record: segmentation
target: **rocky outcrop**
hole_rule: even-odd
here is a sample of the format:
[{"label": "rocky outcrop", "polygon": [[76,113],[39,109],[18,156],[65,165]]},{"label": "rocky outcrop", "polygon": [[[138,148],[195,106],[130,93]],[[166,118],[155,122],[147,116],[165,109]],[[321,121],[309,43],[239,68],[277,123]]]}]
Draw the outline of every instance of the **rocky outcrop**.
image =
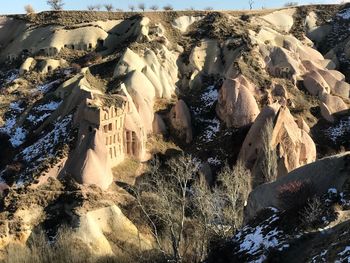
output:
[{"label": "rocky outcrop", "polygon": [[259,113],[259,109],[256,101],[253,95],[250,90],[252,85],[248,83],[246,84],[249,88],[248,89],[244,82],[237,78],[235,79],[226,79],[223,84],[219,92],[218,103],[216,107],[216,111],[219,118],[225,122],[228,127],[233,127],[238,128],[246,126],[252,124]]},{"label": "rocky outcrop", "polygon": [[257,177],[261,176],[259,165],[259,161],[262,157],[262,132],[268,120],[273,121],[273,129],[270,144],[272,149],[276,151],[278,159],[278,176],[282,176],[295,169],[305,164],[312,162],[316,159],[316,148],[314,142],[305,130],[300,128],[295,121],[288,108],[277,103],[275,103],[264,108],[258,116],[249,131],[243,143],[239,156],[246,164],[248,168],[252,169],[252,175]]},{"label": "rocky outcrop", "polygon": [[81,140],[78,144],[74,152],[69,160],[66,165],[66,172],[72,174],[77,181],[82,184],[92,185],[96,185],[103,189],[107,189],[113,180],[113,175],[111,169],[111,165],[108,158],[108,150],[106,147],[104,137],[101,130],[95,130],[87,134],[81,135]]},{"label": "rocky outcrop", "polygon": [[344,185],[349,180],[350,168],[350,152],[345,153],[325,158],[298,168],[284,176],[277,179],[277,181],[259,186],[254,189],[249,196],[246,208],[246,218],[247,220],[255,216],[261,209],[268,207],[273,207],[280,208],[278,197],[278,192],[280,187],[289,183],[298,181],[299,182],[306,182],[311,183],[313,188],[318,196],[326,193],[329,188],[334,188],[341,192]]},{"label": "rocky outcrop", "polygon": [[173,130],[174,128],[179,135],[179,136],[185,139],[186,143],[190,143],[193,139],[192,129],[191,116],[189,109],[185,102],[183,100],[179,100],[172,108],[169,114],[170,123],[171,123]]},{"label": "rocky outcrop", "polygon": [[[108,255],[112,255],[115,253],[121,254],[126,253],[127,247],[132,247],[144,250],[152,249],[153,245],[153,240],[150,238],[139,232],[135,225],[123,214],[120,208],[115,205],[109,206],[89,211],[79,217],[79,226],[74,233],[74,237],[78,239],[83,243],[87,245],[94,255],[104,256]],[[120,248],[119,251],[113,251],[109,239],[116,243],[119,242],[124,249]]]}]

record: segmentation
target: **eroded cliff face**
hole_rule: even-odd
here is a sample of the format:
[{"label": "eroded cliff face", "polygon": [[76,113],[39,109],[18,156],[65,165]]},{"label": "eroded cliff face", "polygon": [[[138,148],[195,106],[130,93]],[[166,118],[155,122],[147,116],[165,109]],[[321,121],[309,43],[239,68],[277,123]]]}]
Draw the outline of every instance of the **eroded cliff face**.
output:
[{"label": "eroded cliff face", "polygon": [[[167,159],[176,148],[191,154],[206,168],[208,181],[214,181],[216,172],[228,161],[231,166],[239,157],[251,171],[253,179],[260,183],[261,173],[259,161],[263,155],[261,133],[269,120],[273,123],[270,147],[277,153],[278,177],[282,177],[296,169],[342,148],[349,149],[349,142],[343,139],[349,135],[348,110],[350,99],[346,62],[348,58],[347,40],[342,39],[334,48],[324,44],[350,21],[340,6],[306,6],[275,10],[266,10],[250,12],[156,12],[139,15],[126,13],[66,12],[36,14],[28,16],[0,17],[0,136],[0,173],[3,183],[6,203],[28,196],[35,196],[35,208],[25,204],[10,208],[5,205],[1,214],[7,225],[1,238],[3,246],[14,241],[25,242],[33,229],[46,225],[48,207],[55,202],[64,204],[71,180],[81,184],[73,191],[83,200],[63,209],[76,229],[76,238],[94,246],[90,249],[101,255],[116,253],[106,236],[113,231],[123,232],[119,242],[134,246],[140,241],[144,250],[151,249],[155,242],[147,231],[139,232],[134,223],[124,216],[118,205],[134,199],[116,183],[120,182],[132,184],[143,171],[143,165],[155,154],[163,154]],[[24,218],[18,214],[20,210],[33,211],[32,218]],[[12,219],[21,227],[13,233]],[[98,196],[96,202],[88,199],[89,194]],[[109,201],[111,197],[117,204]]]}]

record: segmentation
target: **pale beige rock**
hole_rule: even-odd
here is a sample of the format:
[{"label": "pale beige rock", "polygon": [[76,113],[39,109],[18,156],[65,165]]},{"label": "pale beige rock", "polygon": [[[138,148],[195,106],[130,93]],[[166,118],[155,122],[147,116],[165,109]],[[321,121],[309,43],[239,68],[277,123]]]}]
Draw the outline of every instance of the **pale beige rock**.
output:
[{"label": "pale beige rock", "polygon": [[287,184],[295,181],[312,183],[312,186],[318,196],[327,192],[329,188],[334,188],[338,190],[338,192],[342,192],[344,184],[349,178],[349,169],[350,153],[345,153],[325,158],[315,162],[306,165],[294,170],[287,175],[279,178],[274,182],[258,186],[250,193],[245,212],[245,220],[252,218],[262,209],[268,207],[273,207],[280,208],[280,204],[278,200],[278,192],[280,187]]},{"label": "pale beige rock", "polygon": [[261,155],[262,141],[261,133],[268,119],[273,120],[274,125],[272,135],[271,145],[272,149],[277,149],[278,163],[278,176],[281,176],[294,169],[307,163],[313,162],[316,158],[316,148],[311,138],[304,130],[300,129],[287,108],[275,103],[264,108],[258,116],[248,133],[244,141],[240,151],[239,158],[244,161],[248,168],[252,169],[253,176],[256,176],[259,172],[258,161]]},{"label": "pale beige rock", "polygon": [[177,18],[172,22],[173,27],[174,27],[178,29],[183,33],[187,31],[188,27],[193,24],[193,23],[198,21],[202,19],[204,17],[202,16],[181,16]]},{"label": "pale beige rock", "polygon": [[309,134],[310,132],[310,127],[308,125],[302,117],[299,117],[296,121],[297,124],[299,128],[303,130],[307,133]]},{"label": "pale beige rock", "polygon": [[219,44],[217,40],[205,39],[200,42],[200,45],[195,47],[192,51],[190,55],[190,62],[194,67],[194,68],[200,72],[202,71],[207,74],[218,74],[222,73],[223,69],[223,64],[221,60],[220,52],[220,48]]},{"label": "pale beige rock", "polygon": [[324,119],[332,123],[334,122],[334,117],[333,117],[331,112],[325,103],[321,102],[320,105],[321,114]]},{"label": "pale beige rock", "polygon": [[[111,205],[106,207],[90,211],[84,214],[79,217],[79,227],[74,232],[72,238],[78,239],[82,242],[87,245],[94,255],[103,256],[112,255],[116,252],[122,254],[123,250],[117,251],[113,251],[110,243],[118,241],[126,247],[131,246],[139,248],[142,250],[148,250],[153,248],[153,240],[138,231],[136,227],[122,212],[116,205]],[[108,238],[110,237],[114,238],[111,240]]]},{"label": "pale beige rock", "polygon": [[245,82],[240,79],[226,79],[223,84],[223,85],[219,91],[218,103],[216,109],[217,114],[221,120],[225,122],[228,127],[234,127],[238,128],[252,124],[259,113],[259,109],[255,99],[251,92],[242,84]]},{"label": "pale beige rock", "polygon": [[169,116],[172,127],[182,136],[185,137],[186,143],[190,143],[193,139],[192,128],[191,117],[189,109],[186,104],[183,100],[179,100],[173,107],[170,112],[170,116]]},{"label": "pale beige rock", "polygon": [[163,134],[163,135],[167,133],[167,129],[163,119],[162,118],[159,114],[155,113],[154,115],[153,124],[152,123],[153,129],[153,133],[156,134]]},{"label": "pale beige rock", "polygon": [[34,58],[30,57],[28,57],[23,63],[20,68],[19,71],[20,75],[22,75],[30,71],[33,66],[34,66],[36,62]]},{"label": "pale beige rock", "polygon": [[311,95],[318,96],[319,96],[323,93],[328,93],[330,92],[330,88],[327,83],[317,71],[311,71],[304,76],[304,80],[303,81],[305,88],[309,91]]},{"label": "pale beige rock", "polygon": [[348,108],[348,107],[344,101],[339,97],[328,94],[322,94],[322,97],[321,95],[320,99],[325,104],[332,114],[335,113],[347,110]]},{"label": "pale beige rock", "polygon": [[113,180],[113,175],[110,167],[111,167],[108,156],[108,152],[105,143],[105,139],[102,131],[96,129],[91,132],[87,134],[80,136],[80,140],[77,146],[72,155],[67,162],[66,168],[66,172],[72,174],[78,183],[90,185],[95,185],[105,190],[109,187]]},{"label": "pale beige rock", "polygon": [[262,19],[266,21],[280,30],[283,31],[289,32],[292,27],[294,23],[294,21],[293,16],[295,12],[295,8],[291,8],[289,9],[285,9],[273,12],[267,15],[263,16],[262,15]]}]

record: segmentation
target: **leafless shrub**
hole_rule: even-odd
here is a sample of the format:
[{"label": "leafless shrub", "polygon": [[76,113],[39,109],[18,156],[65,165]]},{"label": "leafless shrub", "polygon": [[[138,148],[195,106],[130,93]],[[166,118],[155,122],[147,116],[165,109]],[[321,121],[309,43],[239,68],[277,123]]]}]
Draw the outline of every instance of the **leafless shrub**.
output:
[{"label": "leafless shrub", "polygon": [[51,7],[51,9],[56,11],[63,10],[64,3],[63,0],[47,0],[47,4]]},{"label": "leafless shrub", "polygon": [[24,11],[25,9],[26,14],[31,14],[35,13],[35,11],[33,7],[31,7],[33,6],[29,4],[24,6]]},{"label": "leafless shrub", "polygon": [[[194,175],[198,170],[198,164],[189,156],[182,155],[180,158],[172,159],[167,163],[169,170],[162,173],[158,159],[154,160],[150,168],[150,175],[148,179],[134,188],[133,191],[139,207],[142,211],[150,226],[160,252],[167,258],[169,254],[172,259],[176,262],[180,262],[183,256],[181,249],[183,245],[183,235],[186,218],[186,211],[188,207],[188,192],[190,188],[190,183]],[[168,233],[171,248],[170,252],[162,239],[161,233]],[[144,191],[153,194],[148,194],[150,200],[146,200]]]},{"label": "leafless shrub", "polygon": [[106,11],[110,12],[113,11],[114,8],[112,4],[105,4],[104,7],[106,10]]},{"label": "leafless shrub", "polygon": [[297,2],[286,2],[284,5],[284,7],[290,7],[297,6],[300,4]]},{"label": "leafless shrub", "polygon": [[146,8],[145,4],[143,3],[139,3],[138,8],[144,12]]},{"label": "leafless shrub", "polygon": [[248,0],[249,8],[251,11],[253,9],[254,1],[252,0]]},{"label": "leafless shrub", "polygon": [[121,8],[116,8],[116,10],[115,8],[116,12],[121,12],[125,11]]},{"label": "leafless shrub", "polygon": [[322,224],[322,218],[324,211],[324,207],[322,203],[318,197],[315,197],[310,200],[309,199],[306,205],[299,213],[299,217],[301,222],[305,229],[306,228],[314,229],[316,228]]},{"label": "leafless shrub", "polygon": [[281,208],[287,211],[299,211],[304,208],[308,200],[312,199],[315,195],[315,191],[313,185],[310,181],[293,181],[282,185],[278,189],[278,200]]},{"label": "leafless shrub", "polygon": [[151,10],[156,11],[160,8],[156,5],[152,5],[150,8]]},{"label": "leafless shrub", "polygon": [[88,11],[94,11],[95,10],[95,6],[93,5],[88,5],[87,8]]},{"label": "leafless shrub", "polygon": [[218,179],[221,184],[222,190],[221,190],[224,194],[224,199],[228,202],[228,206],[227,213],[225,216],[231,224],[234,230],[241,226],[242,222],[243,212],[244,206],[251,188],[250,184],[251,176],[249,170],[247,170],[242,161],[239,160],[235,166],[231,169],[226,165],[219,175],[218,174]]},{"label": "leafless shrub", "polygon": [[203,10],[210,11],[214,10],[213,9],[213,7],[207,7]]},{"label": "leafless shrub", "polygon": [[277,156],[276,152],[271,146],[272,137],[273,129],[273,123],[271,119],[269,119],[266,123],[266,124],[262,132],[262,151],[263,155],[261,163],[261,169],[264,181],[265,182],[271,182],[276,180],[277,176]]},{"label": "leafless shrub", "polygon": [[131,12],[134,12],[135,10],[135,6],[133,5],[129,5],[129,8]]},{"label": "leafless shrub", "polygon": [[164,6],[163,9],[163,10],[167,11],[171,11],[174,10],[172,6],[169,4],[168,4]]}]

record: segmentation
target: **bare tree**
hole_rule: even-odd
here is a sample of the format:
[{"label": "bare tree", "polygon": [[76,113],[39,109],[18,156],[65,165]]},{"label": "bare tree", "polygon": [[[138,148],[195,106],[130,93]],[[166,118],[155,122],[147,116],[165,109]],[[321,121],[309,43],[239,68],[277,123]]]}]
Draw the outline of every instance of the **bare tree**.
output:
[{"label": "bare tree", "polygon": [[140,3],[138,6],[138,8],[144,12],[146,8],[145,4],[144,3]]},{"label": "bare tree", "polygon": [[131,12],[134,12],[135,10],[135,6],[133,5],[129,5],[129,8]]},{"label": "bare tree", "polygon": [[98,11],[102,10],[101,9],[101,5],[100,4],[96,4],[98,5],[95,5],[95,9]]},{"label": "bare tree", "polygon": [[29,4],[24,6],[24,11],[25,9],[26,14],[31,14],[35,13],[35,11],[33,7],[31,7],[33,6]]},{"label": "bare tree", "polygon": [[[226,206],[223,212],[223,217],[222,224],[227,223],[230,227],[230,232],[234,232],[238,228],[241,226],[243,217],[243,210],[249,194],[251,187],[251,175],[249,171],[245,166],[242,161],[238,160],[235,166],[231,170],[228,165],[225,166],[218,176],[218,180],[221,184],[220,189],[223,196],[222,198],[226,201]],[[215,196],[219,197],[220,193]]]},{"label": "bare tree", "polygon": [[112,4],[105,4],[104,7],[106,10],[106,11],[110,12],[113,11],[114,8]]},{"label": "bare tree", "polygon": [[248,0],[249,8],[251,11],[253,9],[254,1],[255,0]]},{"label": "bare tree", "polygon": [[89,11],[93,11],[97,8],[93,5],[88,5],[87,8]]},{"label": "bare tree", "polygon": [[47,0],[47,4],[51,7],[52,10],[58,11],[63,9],[64,4],[63,0]]},{"label": "bare tree", "polygon": [[202,181],[196,181],[192,188],[195,210],[194,214],[195,214],[200,224],[200,230],[202,234],[201,247],[199,254],[201,255],[201,262],[207,257],[209,242],[215,239],[225,239],[233,235],[234,232],[241,226],[243,219],[243,212],[244,206],[251,188],[251,176],[249,170],[247,170],[241,161],[238,161],[236,165],[232,169],[226,164],[222,171],[218,174],[218,186],[210,190],[206,183]]},{"label": "bare tree", "polygon": [[264,180],[264,182],[271,182],[276,180],[277,176],[277,155],[275,149],[272,149],[271,145],[273,129],[273,123],[271,119],[269,119],[266,123],[264,128],[262,132],[262,155],[263,153],[261,164],[261,169]]},{"label": "bare tree", "polygon": [[300,4],[297,2],[286,2],[284,5],[284,7],[290,7],[297,6]]},{"label": "bare tree", "polygon": [[169,4],[166,5],[162,8],[166,11],[170,11],[174,10],[172,6]]},{"label": "bare tree", "polygon": [[150,8],[151,10],[156,11],[160,8],[156,5],[152,5]]},{"label": "bare tree", "polygon": [[[167,163],[169,170],[161,172],[159,161],[155,160],[150,169],[150,177],[144,182],[139,184],[133,191],[139,207],[145,216],[151,227],[153,236],[154,236],[159,249],[164,255],[171,254],[171,257],[174,262],[181,262],[183,256],[181,250],[183,239],[183,235],[186,218],[186,210],[189,206],[188,198],[190,187],[190,183],[198,169],[199,165],[189,156],[182,155],[180,158],[172,159]],[[161,239],[159,224],[166,229],[165,233],[169,233],[169,237],[171,245],[171,251],[168,252]],[[151,200],[145,201],[146,193],[143,193],[145,190],[153,194],[148,194]]]}]

